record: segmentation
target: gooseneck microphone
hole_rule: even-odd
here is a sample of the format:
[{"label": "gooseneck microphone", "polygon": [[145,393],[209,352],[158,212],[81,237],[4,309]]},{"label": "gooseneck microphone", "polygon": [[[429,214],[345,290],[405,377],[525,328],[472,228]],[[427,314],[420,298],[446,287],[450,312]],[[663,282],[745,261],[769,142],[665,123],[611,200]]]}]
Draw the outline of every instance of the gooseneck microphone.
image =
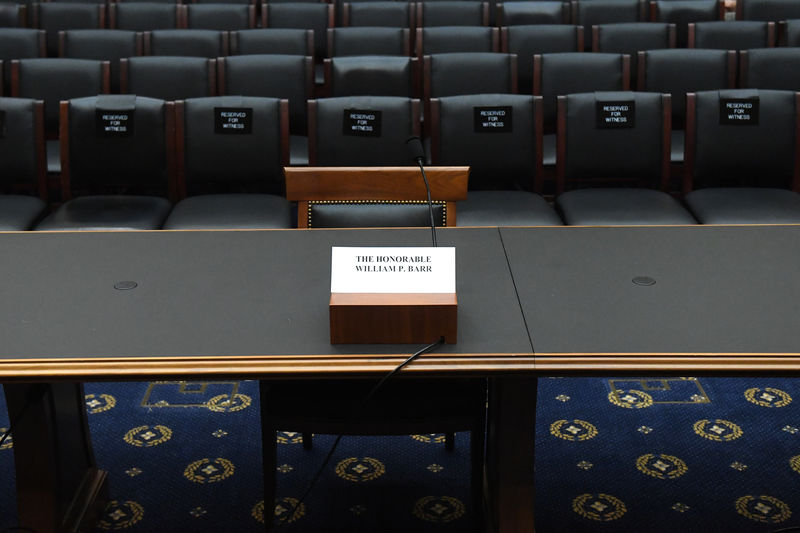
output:
[{"label": "gooseneck microphone", "polygon": [[426,190],[432,236],[432,243],[434,247],[438,247],[436,236],[434,216],[433,212],[430,187],[425,171],[424,166],[425,154],[422,142],[419,136],[411,136],[405,141],[408,148],[411,159],[419,165]]}]

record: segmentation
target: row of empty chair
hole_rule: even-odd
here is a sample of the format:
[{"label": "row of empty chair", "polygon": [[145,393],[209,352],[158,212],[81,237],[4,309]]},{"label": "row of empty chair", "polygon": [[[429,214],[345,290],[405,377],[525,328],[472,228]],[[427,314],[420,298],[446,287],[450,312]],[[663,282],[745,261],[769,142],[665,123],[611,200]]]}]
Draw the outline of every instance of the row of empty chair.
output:
[{"label": "row of empty chair", "polygon": [[[434,165],[471,167],[469,195],[458,207],[458,225],[773,223],[800,223],[800,158],[799,141],[800,94],[790,91],[725,90],[693,93],[688,97],[684,205],[670,194],[670,95],[625,91],[572,94],[559,98],[556,210],[537,194],[542,184],[542,97],[500,94],[467,95],[433,99],[429,115],[431,160]],[[13,194],[0,197],[3,229],[79,230],[92,229],[288,228],[292,225],[289,200],[285,196],[282,169],[288,162],[288,105],[285,100],[238,96],[201,98],[175,102],[130,95],[102,95],[61,102],[61,205],[40,221],[45,208],[44,147],[44,110],[40,100],[0,98],[0,158],[4,187],[11,192],[35,191],[39,198]],[[310,101],[309,147],[312,164],[323,166],[409,166],[406,137],[420,133],[419,101],[400,97],[344,97]],[[400,213],[377,225],[409,225]],[[350,216],[350,224],[375,225]]]}]

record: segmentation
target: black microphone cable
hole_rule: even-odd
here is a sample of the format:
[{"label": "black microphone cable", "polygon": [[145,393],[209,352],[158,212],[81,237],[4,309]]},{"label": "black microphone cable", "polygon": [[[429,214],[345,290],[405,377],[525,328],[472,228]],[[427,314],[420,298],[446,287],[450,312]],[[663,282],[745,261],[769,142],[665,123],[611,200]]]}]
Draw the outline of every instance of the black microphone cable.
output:
[{"label": "black microphone cable", "polygon": [[426,190],[432,236],[432,244],[435,248],[438,246],[436,237],[435,224],[429,183],[424,168],[424,149],[420,137],[416,136],[411,136],[406,141],[411,157],[419,165]]}]

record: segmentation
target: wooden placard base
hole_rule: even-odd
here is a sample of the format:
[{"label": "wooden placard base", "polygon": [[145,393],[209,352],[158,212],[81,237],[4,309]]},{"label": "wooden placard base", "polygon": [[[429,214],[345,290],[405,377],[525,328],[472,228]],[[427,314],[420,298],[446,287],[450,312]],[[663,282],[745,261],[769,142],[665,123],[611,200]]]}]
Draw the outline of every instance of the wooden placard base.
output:
[{"label": "wooden placard base", "polygon": [[330,301],[330,335],[332,344],[401,344],[408,343],[417,344],[430,343],[444,337],[446,343],[453,344],[457,342],[457,299],[455,293],[408,293],[398,294],[376,293],[332,293]]}]

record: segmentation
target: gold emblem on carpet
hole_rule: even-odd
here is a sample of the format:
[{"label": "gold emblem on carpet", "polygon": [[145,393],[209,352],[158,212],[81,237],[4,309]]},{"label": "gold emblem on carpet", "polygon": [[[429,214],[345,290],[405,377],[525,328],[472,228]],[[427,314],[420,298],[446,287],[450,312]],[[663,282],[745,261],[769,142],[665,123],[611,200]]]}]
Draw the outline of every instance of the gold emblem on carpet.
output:
[{"label": "gold emblem on carpet", "polygon": [[225,394],[216,396],[206,402],[206,407],[210,410],[216,412],[235,412],[243,410],[252,404],[252,400],[248,395],[238,394],[230,395]]},{"label": "gold emblem on carpet", "polygon": [[574,499],[572,503],[572,507],[573,511],[582,517],[597,521],[610,521],[618,519],[626,513],[626,505],[619,499],[613,496],[606,494],[592,494],[588,493],[579,496]]},{"label": "gold emblem on carpet", "polygon": [[304,441],[301,433],[293,432],[285,432],[279,431],[276,435],[276,442],[279,444],[300,444]]},{"label": "gold emblem on carpet", "polygon": [[89,394],[85,396],[85,401],[87,408],[87,412],[90,414],[95,414],[107,411],[115,407],[116,403],[116,399],[112,396],[107,394]]},{"label": "gold emblem on carpet", "polygon": [[764,495],[758,496],[747,495],[736,500],[735,506],[738,513],[754,521],[765,523],[779,523],[788,519],[792,514],[788,505],[780,500],[773,497]]},{"label": "gold emblem on carpet", "polygon": [[444,443],[446,439],[446,435],[443,433],[435,433],[431,434],[418,434],[410,435],[411,438],[420,442],[427,443],[433,443],[440,444]]},{"label": "gold emblem on carpet", "polygon": [[685,462],[679,458],[674,456],[662,454],[646,454],[637,458],[636,462],[636,466],[639,471],[650,476],[660,479],[674,479],[679,477],[686,473],[688,468]]},{"label": "gold emblem on carpet", "polygon": [[223,480],[233,475],[235,469],[232,462],[223,458],[217,458],[213,460],[206,458],[190,463],[186,468],[183,475],[192,482],[201,484],[212,483]]},{"label": "gold emblem on carpet", "polygon": [[134,428],[128,431],[124,437],[124,441],[132,446],[141,447],[151,447],[159,445],[169,440],[172,436],[172,430],[164,425],[148,426],[144,425]]},{"label": "gold emblem on carpet", "polygon": [[763,389],[757,388],[751,388],[746,390],[744,394],[745,398],[750,402],[763,407],[783,407],[790,404],[792,400],[791,396],[787,393],[778,389],[768,387]]},{"label": "gold emblem on carpet", "polygon": [[798,455],[791,458],[790,458],[789,462],[791,467],[795,472],[800,473],[800,455]]},{"label": "gold emblem on carpet", "polygon": [[576,419],[571,421],[563,420],[554,421],[550,426],[550,434],[564,440],[573,441],[585,441],[595,437],[598,433],[597,427],[586,421]]},{"label": "gold emblem on carpet", "polygon": [[97,525],[100,529],[109,530],[117,530],[129,528],[141,520],[144,515],[144,509],[139,503],[132,501],[119,502],[116,500],[112,500],[106,506],[102,517]]},{"label": "gold emblem on carpet", "polygon": [[632,389],[630,390],[614,390],[608,394],[608,398],[609,402],[620,407],[632,409],[639,409],[649,407],[653,405],[653,398],[645,392],[638,390]]},{"label": "gold emblem on carpet", "polygon": [[734,423],[726,420],[717,419],[713,421],[709,420],[699,420],[693,424],[693,428],[696,434],[706,439],[714,441],[732,441],[741,437],[743,433],[742,429]]},{"label": "gold emblem on carpet", "polygon": [[385,467],[383,463],[376,459],[368,457],[362,457],[360,458],[352,457],[343,460],[338,463],[335,468],[336,475],[341,478],[355,483],[369,481],[377,479],[385,473]]},{"label": "gold emblem on carpet", "polygon": [[464,505],[459,499],[449,496],[426,496],[416,501],[412,513],[418,518],[429,522],[438,523],[449,523],[463,516],[466,510]]},{"label": "gold emblem on carpet", "polygon": [[[276,500],[274,508],[274,518],[277,523],[292,523],[304,516],[306,512],[306,508],[305,504],[298,505],[299,501],[295,498],[286,497]],[[262,500],[255,505],[251,511],[251,516],[261,523],[264,523],[264,518],[265,502]]]},{"label": "gold emblem on carpet", "polygon": [[[0,450],[5,450],[13,448],[13,434],[9,433],[2,445],[0,445]],[[0,437],[6,433],[10,428],[4,427],[0,427]]]}]

